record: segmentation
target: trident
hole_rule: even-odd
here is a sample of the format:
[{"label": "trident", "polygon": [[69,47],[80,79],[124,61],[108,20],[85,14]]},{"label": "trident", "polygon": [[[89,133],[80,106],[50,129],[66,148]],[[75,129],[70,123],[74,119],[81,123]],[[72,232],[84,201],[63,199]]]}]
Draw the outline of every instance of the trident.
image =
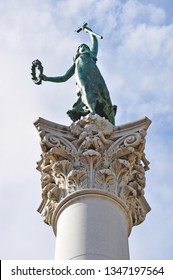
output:
[{"label": "trident", "polygon": [[87,27],[87,25],[89,24],[85,23],[79,27],[76,31],[78,33],[82,30],[86,30],[87,32],[96,36],[101,39],[103,39],[103,36],[100,35],[94,32]]}]

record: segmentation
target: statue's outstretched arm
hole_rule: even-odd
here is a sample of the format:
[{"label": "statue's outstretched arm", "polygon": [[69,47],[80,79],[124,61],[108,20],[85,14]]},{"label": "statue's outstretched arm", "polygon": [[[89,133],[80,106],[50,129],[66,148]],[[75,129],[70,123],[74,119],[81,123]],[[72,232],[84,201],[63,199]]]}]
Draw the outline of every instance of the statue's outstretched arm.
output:
[{"label": "statue's outstretched arm", "polygon": [[42,75],[42,80],[47,81],[59,83],[64,82],[66,81],[74,75],[75,71],[75,64],[73,64],[69,69],[63,76],[51,77],[47,77],[46,75]]}]

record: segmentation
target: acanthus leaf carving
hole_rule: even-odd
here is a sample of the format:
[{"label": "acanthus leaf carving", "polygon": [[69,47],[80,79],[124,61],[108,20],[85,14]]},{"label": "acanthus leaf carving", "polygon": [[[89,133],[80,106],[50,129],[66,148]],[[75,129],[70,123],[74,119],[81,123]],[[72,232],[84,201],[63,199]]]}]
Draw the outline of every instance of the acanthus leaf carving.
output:
[{"label": "acanthus leaf carving", "polygon": [[93,188],[95,185],[94,181],[95,181],[94,179],[95,171],[97,167],[100,163],[101,158],[101,154],[98,152],[94,150],[91,149],[86,151],[83,154],[83,155],[87,163],[88,175],[88,188]]},{"label": "acanthus leaf carving", "polygon": [[74,191],[81,190],[87,188],[87,178],[85,170],[80,169],[78,170],[71,170],[71,171],[68,175],[68,181],[69,187],[68,185],[69,191],[69,193],[76,192]]},{"label": "acanthus leaf carving", "polygon": [[116,180],[115,173],[113,172],[109,169],[102,169],[98,171],[97,170],[96,177],[96,184],[97,188],[102,189],[109,192],[116,194]]}]

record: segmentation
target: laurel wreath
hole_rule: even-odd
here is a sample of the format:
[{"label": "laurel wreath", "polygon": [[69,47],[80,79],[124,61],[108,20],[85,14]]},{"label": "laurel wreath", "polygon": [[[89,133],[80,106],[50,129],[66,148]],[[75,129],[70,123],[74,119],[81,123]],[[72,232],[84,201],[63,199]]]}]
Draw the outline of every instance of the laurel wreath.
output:
[{"label": "laurel wreath", "polygon": [[[31,72],[32,79],[35,84],[40,85],[42,82],[41,76],[43,73],[43,67],[40,61],[37,59],[38,60],[34,60],[32,63]],[[36,70],[40,71],[39,72],[38,77],[36,74]]]}]

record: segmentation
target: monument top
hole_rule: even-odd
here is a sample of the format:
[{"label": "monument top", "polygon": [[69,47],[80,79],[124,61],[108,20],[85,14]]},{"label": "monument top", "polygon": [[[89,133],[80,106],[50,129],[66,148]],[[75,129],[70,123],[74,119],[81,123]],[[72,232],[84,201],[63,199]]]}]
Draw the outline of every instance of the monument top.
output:
[{"label": "monument top", "polygon": [[[82,30],[89,34],[91,39],[91,47],[87,46],[86,44],[82,44],[78,47],[77,52],[74,58],[74,62],[64,75],[60,76],[53,77],[49,77],[43,74],[43,68],[40,61],[38,60],[33,61],[32,68],[32,78],[36,84],[41,84],[42,80],[47,81],[59,83],[66,81],[74,75],[75,75],[77,88],[77,94],[78,98],[72,107],[67,113],[73,121],[77,121],[83,116],[85,116],[90,113],[99,115],[108,119],[114,126],[114,120],[117,106],[113,106],[111,101],[109,92],[105,82],[96,64],[98,51],[98,42],[97,37],[102,39],[103,37],[92,31],[85,22],[82,26],[78,28],[77,32],[80,32]],[[38,79],[36,76],[36,66],[40,72]]]}]

